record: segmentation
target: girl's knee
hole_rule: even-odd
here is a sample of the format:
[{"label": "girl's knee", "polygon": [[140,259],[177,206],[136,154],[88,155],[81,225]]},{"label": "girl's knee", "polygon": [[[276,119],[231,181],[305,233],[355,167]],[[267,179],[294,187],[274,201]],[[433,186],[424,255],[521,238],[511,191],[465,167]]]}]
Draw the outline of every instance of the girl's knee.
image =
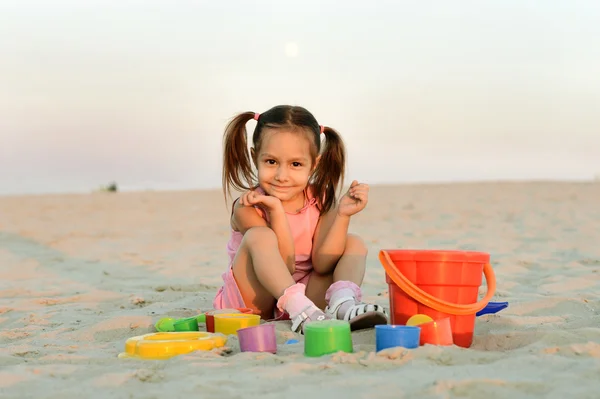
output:
[{"label": "girl's knee", "polygon": [[364,241],[360,236],[353,234],[348,234],[346,242],[346,251],[354,254],[358,254],[366,256],[368,252],[368,249]]},{"label": "girl's knee", "polygon": [[274,245],[277,246],[277,238],[273,230],[267,227],[257,226],[258,227],[253,227],[246,231],[243,237],[243,243],[249,247],[254,248],[261,246],[270,246]]}]

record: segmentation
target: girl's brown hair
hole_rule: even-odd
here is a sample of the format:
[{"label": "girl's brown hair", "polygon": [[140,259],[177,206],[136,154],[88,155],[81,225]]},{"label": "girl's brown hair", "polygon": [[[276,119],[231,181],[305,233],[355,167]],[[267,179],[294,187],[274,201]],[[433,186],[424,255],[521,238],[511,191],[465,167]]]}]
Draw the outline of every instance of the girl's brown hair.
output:
[{"label": "girl's brown hair", "polygon": [[[329,211],[336,203],[336,192],[344,178],[345,168],[345,146],[339,134],[334,129],[324,126],[323,131],[325,138],[323,149],[321,139],[321,127],[311,113],[303,107],[284,105],[278,105],[259,115],[252,137],[252,143],[256,153],[260,152],[263,128],[286,129],[303,131],[308,135],[311,142],[311,156],[313,165],[320,154],[320,160],[313,172],[310,182],[317,205],[321,213]],[[230,194],[232,188],[238,190],[249,190],[257,187],[257,176],[253,169],[247,139],[246,123],[255,117],[255,112],[245,112],[234,117],[226,127],[224,135],[224,146],[222,180],[224,195]]]}]

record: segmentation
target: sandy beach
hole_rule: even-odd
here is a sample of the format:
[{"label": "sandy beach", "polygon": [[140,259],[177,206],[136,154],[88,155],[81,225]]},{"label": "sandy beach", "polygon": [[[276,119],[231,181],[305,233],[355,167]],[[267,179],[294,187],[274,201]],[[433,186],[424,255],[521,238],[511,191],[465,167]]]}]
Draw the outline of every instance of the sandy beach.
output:
[{"label": "sandy beach", "polygon": [[161,317],[187,317],[209,309],[227,263],[225,248],[229,233],[228,220],[229,210],[220,191],[105,193],[0,197],[0,398],[162,398],[185,395],[212,398],[304,398],[308,397],[361,398],[598,398],[600,386],[600,183],[549,183],[547,182],[378,186],[372,187],[368,208],[352,220],[351,231],[361,235],[369,246],[368,266],[363,289],[366,299],[389,307],[384,271],[377,258],[379,249],[412,248],[477,250],[490,253],[497,280],[496,301],[509,301],[509,307],[499,313],[478,317],[472,348],[425,346],[413,350],[397,349],[376,353],[374,330],[353,333],[354,351],[312,358],[304,357],[302,344],[284,345],[293,335],[287,322],[278,323],[278,354],[241,353],[236,338],[230,337],[226,348],[207,352],[198,352],[161,361],[118,359],[127,338],[154,331],[154,323]]}]

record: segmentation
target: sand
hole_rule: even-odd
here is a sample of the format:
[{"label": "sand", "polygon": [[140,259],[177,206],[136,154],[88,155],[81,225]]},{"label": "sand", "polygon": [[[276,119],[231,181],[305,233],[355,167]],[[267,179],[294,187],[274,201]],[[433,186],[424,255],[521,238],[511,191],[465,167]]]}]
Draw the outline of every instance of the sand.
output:
[{"label": "sand", "polygon": [[375,353],[374,330],[354,333],[354,354],[337,353],[319,358],[304,358],[301,344],[285,345],[285,340],[295,337],[286,322],[278,323],[278,354],[241,353],[236,339],[231,337],[226,349],[189,354],[162,361],[118,359],[127,338],[153,331],[153,325],[161,316],[184,317],[208,310],[226,264],[225,244],[228,238],[228,210],[219,191],[110,193],[0,197],[0,398],[93,398],[168,397],[193,394],[202,397],[237,398],[304,398],[310,396],[344,398],[493,398],[562,397],[595,398],[600,390],[600,187],[599,183],[490,183],[486,184],[419,185],[372,187],[369,207],[352,221],[351,231],[360,234],[369,245],[368,268],[363,289],[367,300],[388,306],[387,287],[376,253],[383,248],[419,248],[476,250],[490,252],[498,283],[494,301],[510,301],[508,309],[478,318],[472,348],[424,346],[414,350],[396,349]]}]

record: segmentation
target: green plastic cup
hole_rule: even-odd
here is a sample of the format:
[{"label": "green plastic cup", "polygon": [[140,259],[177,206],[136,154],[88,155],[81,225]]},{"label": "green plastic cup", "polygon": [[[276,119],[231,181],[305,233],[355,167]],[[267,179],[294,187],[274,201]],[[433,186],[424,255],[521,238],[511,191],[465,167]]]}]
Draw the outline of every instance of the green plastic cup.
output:
[{"label": "green plastic cup", "polygon": [[197,320],[196,316],[192,317],[186,318],[176,320],[173,324],[175,332],[176,331],[198,331],[199,329]]},{"label": "green plastic cup", "polygon": [[305,341],[304,342],[304,352],[306,357],[317,357],[341,351],[349,353],[353,352],[352,340],[350,326],[348,322],[340,320],[326,320],[322,321],[315,321],[306,323],[304,330]]}]

